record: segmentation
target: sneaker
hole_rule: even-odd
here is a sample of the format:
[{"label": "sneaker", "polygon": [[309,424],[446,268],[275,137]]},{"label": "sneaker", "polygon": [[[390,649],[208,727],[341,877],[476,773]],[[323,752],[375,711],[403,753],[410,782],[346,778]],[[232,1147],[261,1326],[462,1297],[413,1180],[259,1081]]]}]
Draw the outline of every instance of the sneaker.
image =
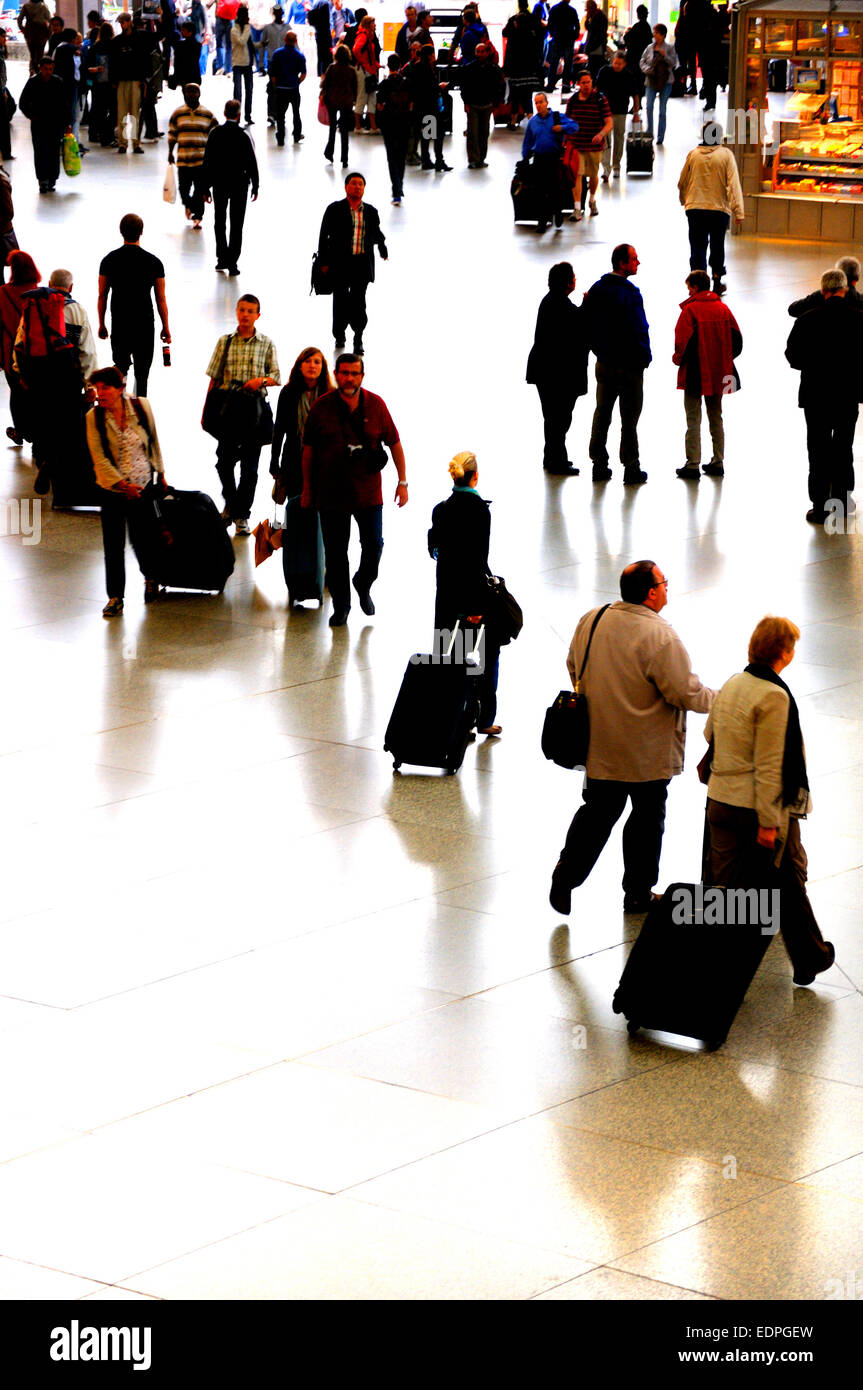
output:
[{"label": "sneaker", "polygon": [[110,599],[102,611],[102,616],[106,618],[111,618],[122,614],[124,607],[124,599],[115,597]]},{"label": "sneaker", "polygon": [[238,536],[248,536],[251,534],[248,519],[237,519],[235,522],[235,534]]},{"label": "sneaker", "polygon": [[598,215],[598,208],[595,199],[590,199],[589,204],[590,215],[594,216]]},{"label": "sneaker", "polygon": [[625,469],[623,479],[624,485],[639,485],[644,483],[648,480],[648,476],[646,472],[639,468]]},{"label": "sneaker", "polygon": [[401,197],[395,197],[391,199],[392,206],[399,207],[401,206],[402,201]]},{"label": "sneaker", "polygon": [[584,215],[584,210],[580,208],[579,209],[575,209],[571,216],[570,220],[574,222],[579,222],[583,219]]},{"label": "sneaker", "polygon": [[675,470],[678,478],[685,480],[699,482],[701,476],[698,464],[688,464]]},{"label": "sneaker", "polygon": [[703,473],[712,477],[724,477],[724,465],[722,461],[714,460],[702,466]]},{"label": "sneaker", "polygon": [[357,576],[355,575],[352,580],[352,584],[356,591],[359,599],[361,609],[363,613],[369,616],[373,616],[376,612],[375,605],[370,595],[369,590],[360,589],[357,583]]}]

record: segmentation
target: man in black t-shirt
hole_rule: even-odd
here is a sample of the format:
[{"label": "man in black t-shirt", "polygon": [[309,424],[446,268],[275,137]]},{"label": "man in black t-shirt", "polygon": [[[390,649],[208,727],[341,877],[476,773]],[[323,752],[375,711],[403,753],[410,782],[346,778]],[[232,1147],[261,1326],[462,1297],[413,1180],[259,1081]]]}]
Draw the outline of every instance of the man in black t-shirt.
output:
[{"label": "man in black t-shirt", "polygon": [[165,345],[171,342],[165,293],[164,267],[160,259],[139,247],[144,222],[136,214],[126,214],[119,224],[124,245],[107,254],[100,263],[98,303],[98,336],[102,339],[109,337],[105,321],[109,290],[111,294],[111,344],[114,363],[125,376],[133,360],[135,369],[135,395],[146,398],[148,377],[154,350],[154,318],[152,300],[153,294],[162,326],[160,337]]},{"label": "man in black t-shirt", "polygon": [[602,152],[603,181],[608,183],[613,163],[614,177],[619,179],[625,140],[625,127],[630,101],[637,94],[637,83],[627,64],[626,55],[618,49],[614,54],[611,64],[603,67],[597,76],[597,90],[606,98],[612,113],[612,131]]}]

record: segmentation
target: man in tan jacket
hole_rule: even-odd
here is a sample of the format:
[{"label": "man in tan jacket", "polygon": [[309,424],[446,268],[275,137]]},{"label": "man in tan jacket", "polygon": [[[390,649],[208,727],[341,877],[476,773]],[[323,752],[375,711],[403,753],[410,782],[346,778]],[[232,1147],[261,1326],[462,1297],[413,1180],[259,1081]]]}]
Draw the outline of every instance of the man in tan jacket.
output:
[{"label": "man in tan jacket", "polygon": [[742,227],[745,212],[742,189],[735,159],[730,149],[724,145],[722,127],[714,119],[704,122],[700,144],[687,155],[678,181],[679,199],[686,211],[689,230],[690,254],[690,270],[708,270],[708,242],[710,247],[709,261],[713,279],[713,292],[720,295],[725,294],[725,239],[731,216]]},{"label": "man in tan jacket", "polygon": [[[590,738],[582,805],[574,817],[552,878],[550,901],[555,911],[567,916],[571,910],[571,889],[586,881],[612,830],[630,799],[633,808],[623,830],[624,912],[646,912],[658,877],[668,784],[683,768],[686,721],[685,710],[708,713],[715,694],[692,672],[689,656],[673,628],[659,615],[667,602],[667,580],[653,561],[641,560],[625,568],[620,579],[621,601],[610,605],[598,620],[580,687],[590,710]],[[574,685],[581,670],[591,629],[599,610],[593,609],[579,620],[566,662]]]}]

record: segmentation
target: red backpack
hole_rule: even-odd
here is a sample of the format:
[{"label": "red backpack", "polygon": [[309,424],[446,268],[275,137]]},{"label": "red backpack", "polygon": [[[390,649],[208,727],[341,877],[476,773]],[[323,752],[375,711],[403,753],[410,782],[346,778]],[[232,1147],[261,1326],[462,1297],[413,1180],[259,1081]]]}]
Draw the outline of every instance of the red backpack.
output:
[{"label": "red backpack", "polygon": [[73,353],[73,344],[67,336],[64,313],[66,297],[63,291],[40,287],[27,292],[22,298],[21,340],[18,350],[23,359],[44,359],[59,353]]}]

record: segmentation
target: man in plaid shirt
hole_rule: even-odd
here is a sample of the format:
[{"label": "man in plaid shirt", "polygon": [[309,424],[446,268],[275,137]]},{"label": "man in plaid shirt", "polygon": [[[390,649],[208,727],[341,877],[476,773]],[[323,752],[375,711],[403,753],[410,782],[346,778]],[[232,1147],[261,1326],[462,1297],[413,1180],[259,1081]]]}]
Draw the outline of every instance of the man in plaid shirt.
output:
[{"label": "man in plaid shirt", "polygon": [[[234,333],[220,336],[207,368],[210,384],[208,390],[240,391],[259,395],[262,406],[258,427],[244,437],[227,432],[217,443],[217,471],[221,482],[225,504],[222,517],[228,527],[234,521],[236,536],[250,535],[249,519],[257,485],[259,459],[262,446],[272,439],[272,416],[265,398],[266,388],[281,383],[276,351],[272,340],[258,333],[255,326],[260,314],[260,301],[256,296],[248,294],[241,297],[236,305],[237,327]],[[236,484],[235,467],[240,462],[240,481]]]}]

